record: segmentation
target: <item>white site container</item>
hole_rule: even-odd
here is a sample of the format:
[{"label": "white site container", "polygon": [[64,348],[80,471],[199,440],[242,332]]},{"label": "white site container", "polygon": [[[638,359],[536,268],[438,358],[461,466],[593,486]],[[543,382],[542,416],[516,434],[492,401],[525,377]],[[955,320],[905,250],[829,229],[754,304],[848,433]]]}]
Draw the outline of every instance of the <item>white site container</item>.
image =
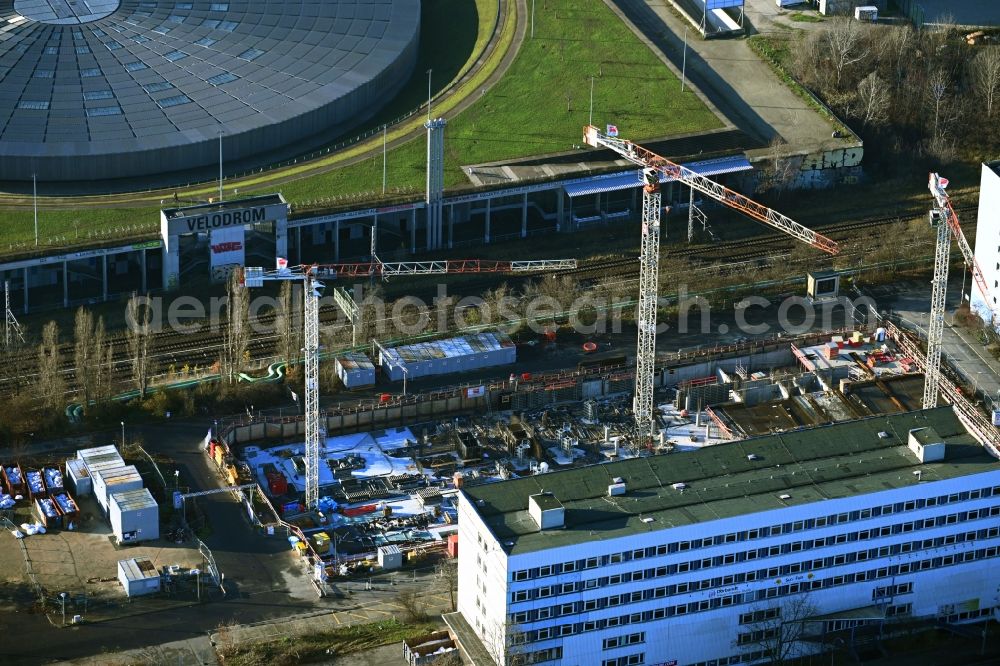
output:
[{"label": "white site container", "polygon": [[113,532],[119,544],[143,541],[159,539],[159,514],[158,505],[147,488],[136,489],[112,494],[109,503],[109,517]]},{"label": "white site container", "polygon": [[128,597],[139,596],[154,593],[160,591],[160,577],[158,572],[150,559],[145,556],[118,561],[118,579]]}]

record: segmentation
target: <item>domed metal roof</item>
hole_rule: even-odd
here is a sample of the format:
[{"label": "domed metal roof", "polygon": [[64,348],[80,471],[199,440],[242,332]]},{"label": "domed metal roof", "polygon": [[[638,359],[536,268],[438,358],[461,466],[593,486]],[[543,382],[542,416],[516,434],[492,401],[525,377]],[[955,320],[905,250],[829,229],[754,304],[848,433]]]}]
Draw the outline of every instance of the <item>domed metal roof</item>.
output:
[{"label": "domed metal roof", "polygon": [[163,173],[207,165],[217,158],[217,141],[221,130],[227,159],[245,159],[309,141],[358,123],[391,98],[410,75],[416,56],[420,16],[420,0],[227,0],[221,1],[103,0],[0,0],[0,180],[28,179],[36,172],[40,180],[83,180]]}]

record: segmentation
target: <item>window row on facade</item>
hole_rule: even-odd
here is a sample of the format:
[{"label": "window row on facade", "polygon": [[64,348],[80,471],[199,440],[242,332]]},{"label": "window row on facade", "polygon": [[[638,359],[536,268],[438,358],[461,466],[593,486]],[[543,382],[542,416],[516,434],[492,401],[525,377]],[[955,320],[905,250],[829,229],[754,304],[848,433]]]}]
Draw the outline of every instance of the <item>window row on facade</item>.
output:
[{"label": "window row on facade", "polygon": [[912,500],[802,520],[788,522],[700,539],[676,541],[642,549],[634,549],[534,568],[513,571],[510,578],[515,582],[606,566],[644,558],[748,541],[837,525],[910,511],[1000,495],[1000,485],[921,499]]},{"label": "window row on facade", "polygon": [[[516,635],[517,642],[526,643],[543,641],[576,634],[657,620],[751,603],[760,603],[775,598],[870,581],[997,557],[998,547],[989,547],[946,556],[934,557],[903,564],[887,566],[822,578],[815,578],[784,584],[776,584],[766,588],[664,606],[607,618],[544,626],[537,629],[523,630]],[[669,597],[668,589],[672,586],[660,586],[630,593],[594,600],[596,607],[588,607],[589,602],[575,602],[526,611],[514,612],[510,617],[512,626],[517,627],[533,622],[542,621]],[[913,593],[913,586],[908,582],[897,585],[890,596],[877,596],[889,594],[888,587],[873,589],[873,601],[885,601],[898,595]]]},{"label": "window row on facade", "polygon": [[[511,603],[552,597],[667,576],[697,571],[838,545],[908,533],[992,517],[1000,516],[1000,506],[979,509],[872,529],[842,534],[822,539],[787,543],[782,545],[722,555],[577,581],[511,591]],[[909,553],[919,549],[951,545],[977,539],[986,539],[1000,536],[1000,526],[962,533],[950,534],[928,539],[893,544],[763,569],[713,578],[711,588],[758,580],[758,572],[767,572],[764,578],[795,574],[812,569],[829,568],[893,555]]]}]

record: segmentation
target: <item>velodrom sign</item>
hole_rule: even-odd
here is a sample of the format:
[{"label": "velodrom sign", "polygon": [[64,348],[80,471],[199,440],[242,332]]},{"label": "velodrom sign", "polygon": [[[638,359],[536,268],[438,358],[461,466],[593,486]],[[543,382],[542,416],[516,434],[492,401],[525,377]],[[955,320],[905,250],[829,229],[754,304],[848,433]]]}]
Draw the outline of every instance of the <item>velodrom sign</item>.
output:
[{"label": "velodrom sign", "polygon": [[255,208],[206,214],[195,217],[185,218],[188,232],[207,231],[231,226],[244,225],[267,220],[267,206],[261,206]]},{"label": "velodrom sign", "polygon": [[218,204],[203,204],[179,208],[161,210],[161,236],[170,252],[170,238],[187,234],[211,232],[227,228],[240,227],[272,221],[282,227],[287,224],[288,208],[287,203],[278,195],[265,195]]}]

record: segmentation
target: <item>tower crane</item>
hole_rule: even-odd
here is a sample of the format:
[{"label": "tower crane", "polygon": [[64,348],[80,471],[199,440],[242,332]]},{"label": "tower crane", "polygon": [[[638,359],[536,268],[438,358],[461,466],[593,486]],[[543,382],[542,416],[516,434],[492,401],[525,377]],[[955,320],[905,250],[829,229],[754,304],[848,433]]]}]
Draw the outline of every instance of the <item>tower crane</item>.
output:
[{"label": "tower crane", "polygon": [[992,316],[993,311],[988,302],[989,290],[981,269],[961,229],[957,215],[952,206],[946,189],[950,181],[936,173],[930,173],[928,186],[937,206],[930,214],[931,223],[937,231],[931,302],[928,330],[924,388],[922,400],[923,409],[937,407],[940,378],[940,364],[943,341],[944,322],[951,243],[952,235],[959,247],[966,265],[971,268],[974,280]]},{"label": "tower crane", "polygon": [[320,419],[319,396],[319,304],[326,286],[321,279],[334,280],[341,278],[382,277],[480,273],[527,273],[573,269],[577,267],[576,259],[512,261],[480,260],[459,260],[388,262],[375,261],[366,263],[317,264],[289,266],[287,259],[279,258],[275,270],[267,271],[260,267],[248,267],[244,270],[243,283],[246,288],[262,287],[266,281],[293,281],[303,283],[304,319],[305,469],[305,503],[308,509],[316,508],[319,497],[319,453],[325,432]]},{"label": "tower crane", "polygon": [[829,254],[835,254],[840,250],[834,241],[753,200],[683,166],[672,162],[632,142],[603,134],[595,125],[584,126],[583,142],[593,147],[610,149],[642,169],[643,199],[639,297],[637,320],[638,336],[636,360],[636,380],[633,408],[637,437],[645,438],[654,435],[654,383],[661,204],[660,181],[661,176],[678,181],[727,206]]}]

